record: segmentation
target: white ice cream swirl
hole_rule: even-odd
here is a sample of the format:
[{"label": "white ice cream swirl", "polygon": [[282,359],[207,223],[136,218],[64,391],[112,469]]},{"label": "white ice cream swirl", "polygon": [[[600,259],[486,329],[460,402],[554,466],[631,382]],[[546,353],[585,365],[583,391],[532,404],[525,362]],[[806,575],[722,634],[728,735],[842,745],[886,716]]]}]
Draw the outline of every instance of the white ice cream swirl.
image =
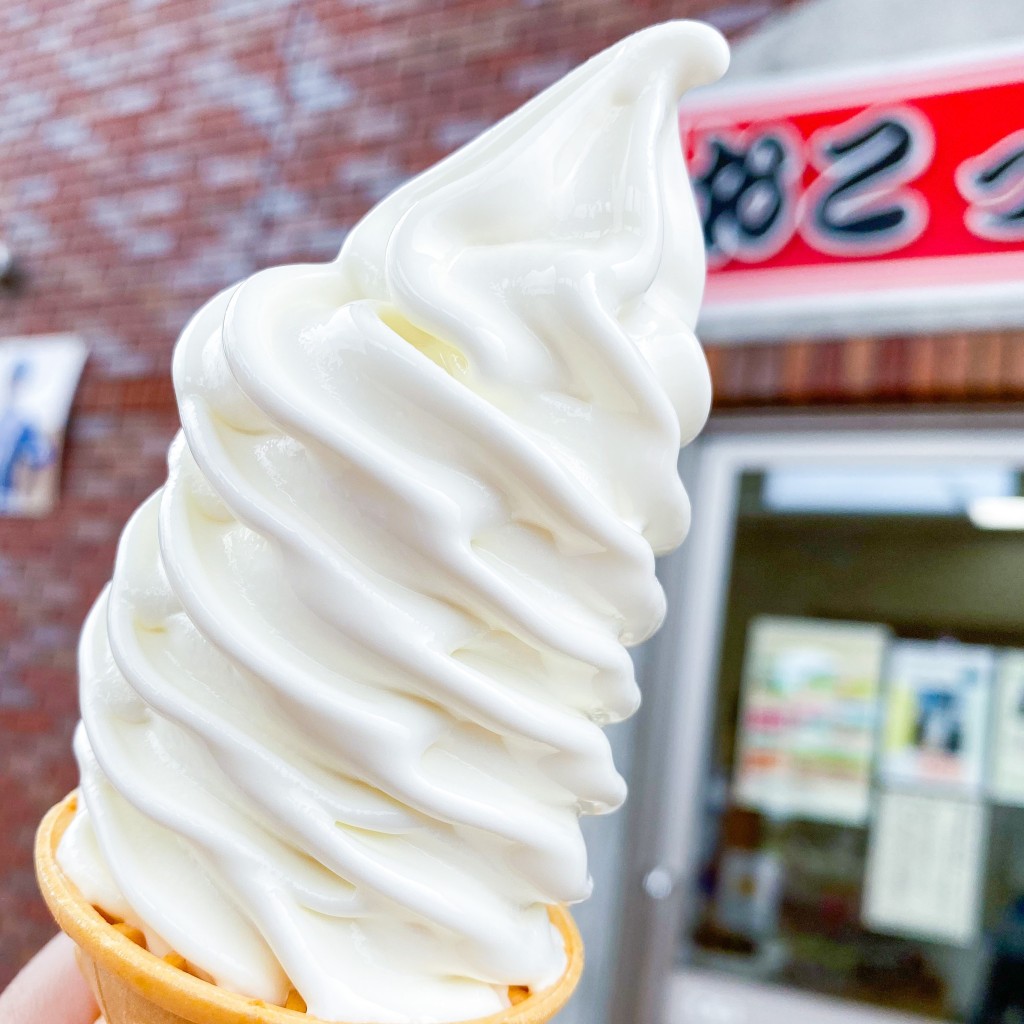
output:
[{"label": "white ice cream swirl", "polygon": [[453,1021],[494,1013],[507,1004],[507,985],[545,986],[561,973],[565,956],[544,905],[585,899],[590,886],[578,815],[614,809],[625,795],[601,726],[629,715],[639,702],[627,646],[648,637],[664,616],[653,554],[677,546],[688,528],[688,503],[675,469],[678,447],[701,428],[710,403],[707,367],[693,333],[703,282],[702,237],[681,154],[676,105],[684,89],[717,78],[726,62],[724,42],[708,28],[682,21],[647,29],[594,58],[481,137],[384,200],[354,229],[334,263],[265,270],[208,303],[189,324],[175,349],[174,376],[183,426],[170,451],[168,481],[126,525],[112,581],[86,622],[80,652],[82,725],[76,737],[84,803],[60,849],[61,863],[91,901],[142,926],[157,953],[171,947],[223,987],[279,1003],[293,985],[317,1017],[351,1022]]}]

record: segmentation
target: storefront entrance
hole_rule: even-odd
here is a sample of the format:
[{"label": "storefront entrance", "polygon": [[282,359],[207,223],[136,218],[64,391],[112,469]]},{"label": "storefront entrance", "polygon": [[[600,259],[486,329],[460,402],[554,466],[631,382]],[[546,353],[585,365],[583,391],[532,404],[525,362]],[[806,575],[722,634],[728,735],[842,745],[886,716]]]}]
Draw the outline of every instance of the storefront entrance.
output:
[{"label": "storefront entrance", "polygon": [[638,748],[643,776],[633,822],[630,881],[643,895],[627,901],[619,1005],[610,1019],[695,1024],[884,1021],[909,1016],[984,1024],[1024,1020],[1024,498],[1024,415],[916,416],[719,418],[682,464],[694,505],[694,527],[683,551],[662,567],[674,612],[640,668],[650,682]]}]

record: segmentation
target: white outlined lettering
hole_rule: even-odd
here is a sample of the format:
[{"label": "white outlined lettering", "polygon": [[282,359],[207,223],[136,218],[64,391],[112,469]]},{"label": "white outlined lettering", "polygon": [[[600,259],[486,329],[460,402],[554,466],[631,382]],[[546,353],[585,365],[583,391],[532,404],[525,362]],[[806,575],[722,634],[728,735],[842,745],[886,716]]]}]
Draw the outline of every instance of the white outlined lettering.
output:
[{"label": "white outlined lettering", "polygon": [[981,238],[994,241],[1018,241],[1024,239],[1024,128],[1005,136],[986,151],[961,163],[956,172],[957,189],[969,205],[964,215],[965,225],[971,233]]},{"label": "white outlined lettering", "polygon": [[819,130],[809,140],[810,159],[820,173],[804,194],[798,219],[800,234],[811,247],[828,254],[839,256],[879,255],[903,248],[922,234],[928,222],[927,202],[916,190],[906,187],[930,165],[934,152],[934,134],[928,121],[915,109],[904,106],[867,110],[841,124]]},{"label": "white outlined lettering", "polygon": [[792,129],[784,125],[776,125],[753,132],[713,132],[703,137],[692,175],[703,227],[709,268],[720,267],[732,260],[748,263],[763,262],[779,252],[792,238],[796,222],[796,199],[803,166],[802,141]]}]

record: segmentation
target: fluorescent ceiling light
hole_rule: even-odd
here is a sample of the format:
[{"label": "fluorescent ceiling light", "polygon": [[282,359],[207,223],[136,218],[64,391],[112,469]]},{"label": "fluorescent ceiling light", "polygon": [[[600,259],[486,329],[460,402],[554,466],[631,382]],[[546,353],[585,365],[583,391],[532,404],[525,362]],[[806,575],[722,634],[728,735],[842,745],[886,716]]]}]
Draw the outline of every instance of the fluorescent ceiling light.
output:
[{"label": "fluorescent ceiling light", "polygon": [[1017,468],[1003,465],[933,465],[801,465],[770,468],[765,474],[762,492],[762,506],[773,512],[922,515],[962,515],[974,501],[982,498],[1010,496],[1017,492]]},{"label": "fluorescent ceiling light", "polygon": [[977,498],[969,503],[968,510],[969,518],[976,527],[989,530],[1024,530],[1024,497],[1006,496]]}]

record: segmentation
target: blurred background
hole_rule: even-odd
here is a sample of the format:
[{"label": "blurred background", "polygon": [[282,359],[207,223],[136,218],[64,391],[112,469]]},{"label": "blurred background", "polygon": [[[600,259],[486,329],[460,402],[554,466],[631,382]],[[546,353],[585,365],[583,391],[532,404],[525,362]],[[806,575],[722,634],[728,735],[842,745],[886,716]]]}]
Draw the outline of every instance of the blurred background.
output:
[{"label": "blurred background", "polygon": [[598,892],[579,912],[591,967],[564,1020],[603,1024],[779,1022],[801,1012],[816,1023],[932,1019],[1009,1024],[1024,1016],[1024,416],[1024,9],[1016,0],[150,0],[6,0],[0,21],[0,621],[0,986],[54,931],[34,884],[30,842],[42,812],[74,786],[75,644],[84,614],[110,574],[116,540],[127,516],[161,481],[177,419],[169,373],[172,344],[187,319],[212,293],[268,264],[333,257],[350,226],[378,199],[622,35],[669,17],[703,17],[737,44],[727,80],[684,102],[680,129],[702,215],[711,272],[702,330],[717,395],[709,430],[680,463],[694,501],[694,535],[660,570],[673,607],[664,631],[636,656],[646,705],[612,740],[634,791],[628,810],[587,825]]}]

